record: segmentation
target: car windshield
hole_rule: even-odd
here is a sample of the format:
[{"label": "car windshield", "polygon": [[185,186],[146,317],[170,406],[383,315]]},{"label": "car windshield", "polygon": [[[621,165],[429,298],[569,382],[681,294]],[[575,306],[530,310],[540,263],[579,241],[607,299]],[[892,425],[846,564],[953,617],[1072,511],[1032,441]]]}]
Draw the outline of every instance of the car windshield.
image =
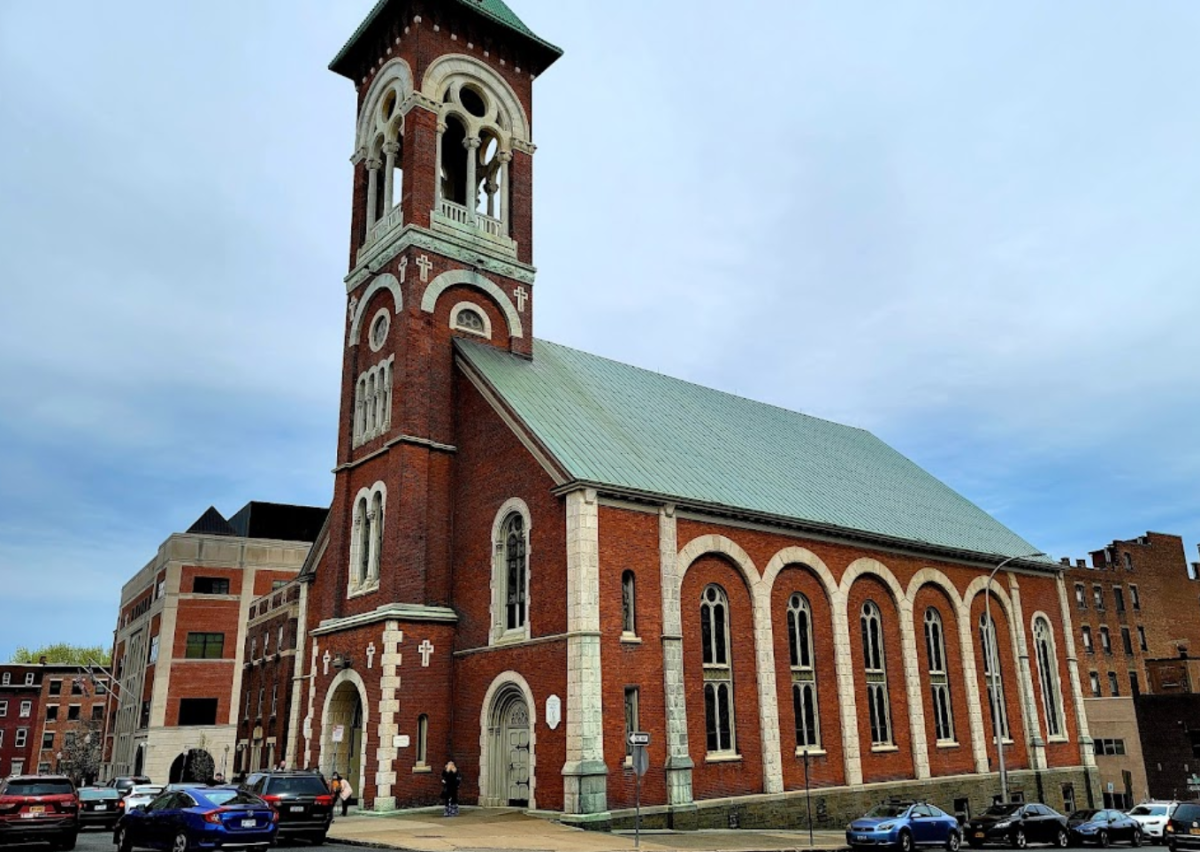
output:
[{"label": "car windshield", "polygon": [[908,805],[880,804],[871,809],[865,816],[867,818],[893,818],[903,816],[908,810]]},{"label": "car windshield", "polygon": [[115,799],[119,797],[119,793],[115,789],[107,788],[90,788],[88,789],[82,789],[78,791],[81,800],[89,801],[109,799]]},{"label": "car windshield", "polygon": [[1132,816],[1166,816],[1166,806],[1155,806],[1141,805],[1132,809],[1129,813]]},{"label": "car windshield", "polygon": [[991,816],[1008,816],[1013,814],[1023,806],[1018,803],[1009,803],[1011,804],[994,805],[988,808],[984,815]]},{"label": "car windshield", "polygon": [[272,794],[301,793],[323,794],[329,792],[324,782],[320,776],[312,775],[296,775],[298,776],[277,777],[270,780],[267,786],[267,791]]},{"label": "car windshield", "polygon": [[1070,814],[1069,819],[1072,820],[1091,820],[1099,811],[1092,809],[1084,809],[1082,810],[1077,810]]},{"label": "car windshield", "polygon": [[56,781],[52,780],[39,779],[26,781],[12,781],[8,783],[5,794],[11,796],[33,796],[72,795],[76,791],[69,780]]},{"label": "car windshield", "polygon": [[263,800],[251,793],[234,789],[209,789],[202,792],[203,797],[216,806],[230,805],[266,805]]}]

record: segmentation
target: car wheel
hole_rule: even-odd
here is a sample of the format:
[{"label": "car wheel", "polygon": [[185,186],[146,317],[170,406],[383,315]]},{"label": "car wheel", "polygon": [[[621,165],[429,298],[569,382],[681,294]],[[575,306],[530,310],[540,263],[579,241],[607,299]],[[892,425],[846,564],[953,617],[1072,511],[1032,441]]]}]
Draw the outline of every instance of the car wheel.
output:
[{"label": "car wheel", "polygon": [[1134,847],[1140,847],[1143,841],[1143,837],[1140,830],[1134,829],[1131,840],[1131,845]]},{"label": "car wheel", "polygon": [[984,845],[984,841],[977,839],[973,837],[968,837],[968,845],[973,848],[980,848]]},{"label": "car wheel", "polygon": [[950,852],[959,852],[961,845],[961,837],[958,832],[952,830],[947,838],[946,849]]},{"label": "car wheel", "polygon": [[1011,837],[1011,844],[1014,848],[1023,849],[1027,847],[1027,838],[1023,829],[1018,828],[1013,833]]},{"label": "car wheel", "polygon": [[133,844],[129,842],[129,832],[123,828],[118,828],[116,838],[112,841],[117,844],[117,852],[133,852]]},{"label": "car wheel", "polygon": [[189,846],[189,840],[187,834],[181,831],[175,837],[172,847],[172,852],[188,852]]},{"label": "car wheel", "polygon": [[1068,832],[1061,827],[1056,834],[1055,843],[1056,847],[1064,849],[1068,847],[1070,842],[1070,838]]},{"label": "car wheel", "polygon": [[1098,846],[1103,847],[1107,847],[1109,844],[1109,838],[1107,830],[1102,830],[1098,833],[1097,840]]},{"label": "car wheel", "polygon": [[326,833],[323,832],[319,834],[312,837],[310,841],[312,845],[319,846],[325,843],[326,839]]},{"label": "car wheel", "polygon": [[56,842],[55,847],[63,852],[69,852],[75,848],[77,841],[77,834],[65,834]]}]

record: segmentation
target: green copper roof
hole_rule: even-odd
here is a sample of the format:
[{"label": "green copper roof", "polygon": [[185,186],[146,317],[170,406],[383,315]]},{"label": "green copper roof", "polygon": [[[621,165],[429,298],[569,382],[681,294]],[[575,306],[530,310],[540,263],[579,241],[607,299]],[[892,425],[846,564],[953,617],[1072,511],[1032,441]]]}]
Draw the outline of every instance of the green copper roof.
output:
[{"label": "green copper roof", "polygon": [[569,474],[571,479],[699,504],[726,507],[822,527],[979,554],[1021,556],[1038,550],[994,518],[866,431],[763,404],[536,339],[532,362],[487,345],[459,340],[459,351]]},{"label": "green copper roof", "polygon": [[[547,66],[563,53],[561,49],[533,33],[508,6],[503,0],[444,0],[469,9],[532,42],[545,54],[543,58]],[[329,64],[329,69],[342,73],[341,64],[355,44],[377,19],[392,0],[379,0]]]}]

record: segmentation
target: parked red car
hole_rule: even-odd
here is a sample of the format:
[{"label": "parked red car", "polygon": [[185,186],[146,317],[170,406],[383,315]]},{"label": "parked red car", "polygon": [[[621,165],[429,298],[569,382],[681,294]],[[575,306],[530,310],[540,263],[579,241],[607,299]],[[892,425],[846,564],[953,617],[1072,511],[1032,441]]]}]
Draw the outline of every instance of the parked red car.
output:
[{"label": "parked red car", "polygon": [[79,829],[79,803],[76,789],[72,781],[64,776],[21,776],[10,777],[0,782],[0,845],[26,842],[49,841],[56,850],[74,850]]}]

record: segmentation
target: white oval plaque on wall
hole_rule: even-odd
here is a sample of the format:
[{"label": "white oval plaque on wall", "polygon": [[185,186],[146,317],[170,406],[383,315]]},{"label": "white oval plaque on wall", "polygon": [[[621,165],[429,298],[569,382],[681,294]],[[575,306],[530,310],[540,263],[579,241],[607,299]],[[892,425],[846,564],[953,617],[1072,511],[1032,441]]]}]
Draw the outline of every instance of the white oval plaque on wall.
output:
[{"label": "white oval plaque on wall", "polygon": [[561,699],[556,695],[551,695],[546,699],[545,716],[545,720],[548,727],[552,730],[556,729],[561,722]]}]

